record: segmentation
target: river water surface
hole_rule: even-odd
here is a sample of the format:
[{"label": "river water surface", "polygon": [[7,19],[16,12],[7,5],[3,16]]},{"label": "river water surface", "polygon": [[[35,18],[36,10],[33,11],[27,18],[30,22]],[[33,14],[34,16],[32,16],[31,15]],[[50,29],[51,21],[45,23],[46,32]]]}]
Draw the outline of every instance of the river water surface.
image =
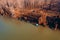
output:
[{"label": "river water surface", "polygon": [[25,23],[27,22],[17,20],[10,18],[0,16],[0,40],[60,40],[60,31],[58,30],[52,30],[47,27],[43,27],[41,26],[37,27],[29,23]]}]

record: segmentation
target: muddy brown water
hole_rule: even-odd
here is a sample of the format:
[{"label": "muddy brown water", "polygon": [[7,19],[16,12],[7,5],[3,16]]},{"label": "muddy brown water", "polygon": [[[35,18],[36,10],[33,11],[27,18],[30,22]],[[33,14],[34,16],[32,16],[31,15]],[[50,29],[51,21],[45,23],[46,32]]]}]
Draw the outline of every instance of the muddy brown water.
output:
[{"label": "muddy brown water", "polygon": [[60,40],[60,31],[58,30],[52,30],[47,27],[38,26],[38,27],[35,26],[30,23],[29,23],[22,21],[16,20],[11,18],[5,17],[0,16],[0,40]]}]

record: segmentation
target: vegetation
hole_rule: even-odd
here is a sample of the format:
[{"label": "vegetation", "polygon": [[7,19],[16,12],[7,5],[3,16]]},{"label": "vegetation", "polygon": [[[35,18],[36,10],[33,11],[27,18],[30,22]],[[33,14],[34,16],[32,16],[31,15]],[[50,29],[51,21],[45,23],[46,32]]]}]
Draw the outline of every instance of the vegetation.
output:
[{"label": "vegetation", "polygon": [[[49,3],[48,0],[45,0],[43,2],[40,3],[40,0],[35,0],[32,2],[32,0],[23,0],[23,2],[20,2],[20,1],[19,2],[18,1],[14,1],[12,0],[12,2],[10,2],[9,0],[7,1],[7,0],[4,1],[2,0],[0,4],[0,14],[3,16],[5,15],[10,17],[15,18],[20,20],[21,19],[21,20],[29,21],[35,24],[37,23],[37,24],[43,24],[43,25],[47,25],[47,19],[46,18],[47,18],[47,16],[51,17],[52,19],[54,18],[52,18],[54,15],[55,17],[60,16],[60,2],[59,1],[55,1],[55,0],[50,0]],[[48,19],[49,21],[48,22],[52,20]],[[21,3],[20,5],[19,3]],[[58,18],[60,20],[60,18]],[[56,24],[54,24],[55,26]],[[4,3],[3,3],[4,2]],[[57,14],[56,14],[57,13]],[[50,15],[50,16],[49,15]],[[50,22],[51,23],[51,22]],[[55,23],[55,22],[54,22]],[[60,26],[60,25],[59,26]]]}]

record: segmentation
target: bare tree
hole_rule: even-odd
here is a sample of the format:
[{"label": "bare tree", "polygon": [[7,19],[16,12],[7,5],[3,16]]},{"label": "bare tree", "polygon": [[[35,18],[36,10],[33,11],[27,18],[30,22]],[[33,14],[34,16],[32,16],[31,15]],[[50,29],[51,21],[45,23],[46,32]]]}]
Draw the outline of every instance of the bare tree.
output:
[{"label": "bare tree", "polygon": [[30,8],[31,6],[31,2],[28,0],[24,0],[24,8]]},{"label": "bare tree", "polygon": [[34,3],[34,8],[38,8],[39,7],[38,2],[39,4],[39,0],[35,0]]}]

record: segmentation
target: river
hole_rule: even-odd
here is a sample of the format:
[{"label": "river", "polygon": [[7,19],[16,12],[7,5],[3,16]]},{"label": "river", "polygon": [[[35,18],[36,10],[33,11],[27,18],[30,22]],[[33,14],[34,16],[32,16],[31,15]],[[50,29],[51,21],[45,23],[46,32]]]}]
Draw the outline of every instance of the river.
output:
[{"label": "river", "polygon": [[4,17],[0,16],[0,40],[60,40],[60,31],[58,30],[52,30],[47,27],[38,26],[38,27],[33,25],[30,23],[18,20],[6,17]]}]

